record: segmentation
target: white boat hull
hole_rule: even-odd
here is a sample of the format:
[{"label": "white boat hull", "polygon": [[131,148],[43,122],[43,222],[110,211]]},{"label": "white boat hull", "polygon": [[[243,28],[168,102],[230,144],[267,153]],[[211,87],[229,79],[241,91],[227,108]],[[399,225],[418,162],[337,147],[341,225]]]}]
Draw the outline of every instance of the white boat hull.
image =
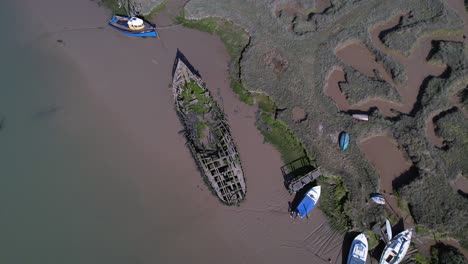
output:
[{"label": "white boat hull", "polygon": [[380,260],[379,264],[397,264],[401,262],[404,258],[409,248],[411,241],[412,233],[412,229],[407,229],[394,237],[387,245],[384,250]]},{"label": "white boat hull", "polygon": [[368,242],[366,236],[362,233],[357,236],[354,239],[352,243],[348,257],[348,259],[347,264],[365,264],[367,259],[368,249]]}]

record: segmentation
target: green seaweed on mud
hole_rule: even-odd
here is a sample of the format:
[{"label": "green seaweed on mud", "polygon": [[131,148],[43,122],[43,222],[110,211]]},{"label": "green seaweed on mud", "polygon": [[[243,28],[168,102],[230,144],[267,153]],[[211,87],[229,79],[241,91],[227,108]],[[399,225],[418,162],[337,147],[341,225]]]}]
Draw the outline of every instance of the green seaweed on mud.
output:
[{"label": "green seaweed on mud", "polygon": [[317,184],[321,186],[321,195],[319,205],[319,207],[330,220],[332,227],[339,231],[345,232],[351,228],[351,222],[349,217],[345,211],[345,204],[348,199],[349,191],[345,186],[342,179],[337,176],[322,176],[317,179]]},{"label": "green seaweed on mud", "polygon": [[273,101],[270,96],[267,95],[262,93],[257,93],[259,94],[255,94],[255,101],[256,101],[259,108],[262,112],[267,113],[274,115],[276,111],[277,108],[275,103]]},{"label": "green seaweed on mud", "polygon": [[251,92],[245,89],[241,82],[237,79],[231,76],[231,82],[230,82],[232,90],[237,94],[240,100],[248,105],[253,105],[254,101],[254,99],[252,96]]},{"label": "green seaweed on mud", "polygon": [[265,141],[271,144],[280,152],[282,159],[286,163],[297,159],[302,157],[307,156],[305,152],[304,148],[302,144],[295,136],[285,123],[281,121],[276,119],[270,114],[264,112],[260,112],[259,117],[257,122],[257,126],[260,131],[264,137]]}]

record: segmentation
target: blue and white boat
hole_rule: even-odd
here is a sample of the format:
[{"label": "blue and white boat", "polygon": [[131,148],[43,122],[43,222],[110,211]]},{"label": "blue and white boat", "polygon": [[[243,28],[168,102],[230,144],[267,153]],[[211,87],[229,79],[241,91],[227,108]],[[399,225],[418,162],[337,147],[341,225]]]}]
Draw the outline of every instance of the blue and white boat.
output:
[{"label": "blue and white boat", "polygon": [[385,199],[383,195],[379,193],[374,193],[370,195],[371,199],[371,200],[378,204],[384,205],[385,203]]},{"label": "blue and white boat", "polygon": [[308,212],[310,212],[316,204],[317,203],[321,193],[321,186],[315,186],[308,191],[304,197],[300,202],[296,208],[295,213],[296,213],[302,218],[306,216],[307,216]]},{"label": "blue and white boat", "polygon": [[348,259],[347,264],[365,264],[366,262],[368,251],[368,242],[366,236],[362,233],[355,237],[352,243],[348,257]]},{"label": "blue and white boat", "polygon": [[339,135],[339,145],[340,147],[343,151],[346,150],[349,144],[349,134],[343,131]]},{"label": "blue and white boat", "polygon": [[409,248],[411,241],[412,233],[412,229],[407,229],[394,237],[386,246],[380,259],[379,264],[397,264],[401,262],[404,258]]},{"label": "blue and white boat", "polygon": [[131,36],[146,37],[156,37],[157,35],[154,25],[149,22],[137,17],[130,17],[126,16],[114,15],[108,22],[111,26],[123,33]]}]

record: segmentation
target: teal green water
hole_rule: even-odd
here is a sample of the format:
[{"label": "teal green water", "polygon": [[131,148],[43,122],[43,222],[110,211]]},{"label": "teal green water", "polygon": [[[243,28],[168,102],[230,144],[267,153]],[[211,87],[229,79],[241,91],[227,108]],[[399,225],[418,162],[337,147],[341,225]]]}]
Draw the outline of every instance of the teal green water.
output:
[{"label": "teal green water", "polygon": [[[6,32],[0,43],[1,58],[0,75],[0,114],[4,120],[0,136],[0,263],[138,263],[138,229],[132,226],[138,225],[140,210],[138,206],[137,193],[126,178],[129,172],[124,166],[124,150],[115,145],[111,138],[106,137],[106,132],[98,120],[94,120],[91,110],[78,110],[87,109],[86,100],[71,89],[77,87],[77,80],[73,78],[71,66],[53,54],[27,42],[27,36],[12,32]],[[12,9],[0,0],[0,17],[13,19]],[[66,124],[73,124],[72,117],[82,124],[67,128]]]}]

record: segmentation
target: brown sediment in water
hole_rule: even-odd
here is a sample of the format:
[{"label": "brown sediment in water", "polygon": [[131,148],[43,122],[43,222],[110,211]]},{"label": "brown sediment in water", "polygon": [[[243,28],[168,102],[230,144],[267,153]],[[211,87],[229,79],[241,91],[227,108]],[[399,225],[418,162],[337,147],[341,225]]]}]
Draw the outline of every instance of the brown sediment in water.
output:
[{"label": "brown sediment in water", "polygon": [[386,136],[378,135],[380,136],[374,136],[363,140],[358,144],[361,150],[376,169],[380,176],[380,188],[386,193],[392,193],[393,189],[392,184],[394,180],[402,174],[410,169],[411,164],[405,157],[399,148],[396,142]]},{"label": "brown sediment in water", "polygon": [[346,81],[344,72],[342,67],[336,66],[332,68],[332,69],[327,76],[325,82],[324,93],[328,96],[332,98],[338,108],[343,111],[347,111],[349,108],[349,104],[346,97],[340,88],[339,83]]},{"label": "brown sediment in water", "polygon": [[340,45],[335,49],[335,53],[338,58],[348,65],[354,68],[365,75],[370,78],[375,78],[379,77],[373,72],[376,71],[382,76],[382,79],[386,81],[390,84],[394,85],[393,80],[382,65],[376,61],[375,57],[367,47],[362,42],[358,40],[353,39],[345,42]]},{"label": "brown sediment in water", "polygon": [[372,106],[387,105],[392,107],[380,109],[384,115],[391,116],[396,114],[391,110],[398,108],[401,104],[394,102],[390,102],[386,100],[381,98],[371,97],[365,100],[353,105],[351,105],[348,103],[346,95],[342,92],[339,84],[346,81],[344,72],[342,67],[336,66],[332,68],[332,69],[326,77],[324,89],[324,93],[331,98],[332,98],[339,110],[343,111],[354,110],[368,111]]},{"label": "brown sediment in water", "polygon": [[[271,146],[263,143],[263,138],[255,126],[256,108],[244,105],[229,87],[228,64],[229,58],[221,41],[215,36],[178,26],[159,31],[159,38],[142,39],[126,36],[109,27],[101,28],[110,13],[92,1],[54,0],[34,1],[28,0],[21,3],[35,21],[47,28],[36,32],[37,36],[48,35],[40,41],[52,48],[58,49],[74,63],[84,77],[85,84],[73,90],[99,105],[100,131],[108,134],[109,146],[118,146],[124,159],[116,161],[109,157],[107,162],[127,172],[125,180],[137,190],[131,198],[120,192],[111,193],[104,184],[95,188],[116,209],[123,202],[130,204],[134,211],[121,213],[129,218],[113,220],[119,222],[119,228],[112,229],[119,237],[108,234],[98,242],[100,246],[106,245],[99,258],[101,263],[130,263],[129,258],[144,263],[167,262],[179,263],[193,261],[210,263],[222,260],[226,263],[281,262],[297,261],[318,263],[331,257],[333,261],[340,257],[341,235],[332,232],[319,208],[312,210],[308,220],[302,219],[290,220],[287,203],[293,199],[284,187],[280,168],[282,164],[279,153]],[[181,50],[200,73],[208,88],[225,112],[230,125],[231,133],[237,145],[246,179],[247,189],[246,200],[238,207],[225,207],[206,188],[186,147],[183,136],[178,133],[182,129],[174,109],[172,93],[168,86],[171,82],[171,72],[177,48]],[[80,257],[86,258],[99,247],[91,243],[85,245],[82,241],[59,241],[43,253],[54,255],[52,248],[83,247]],[[171,24],[171,14],[178,14],[177,2],[169,1],[164,12],[157,15],[156,24],[162,26]],[[81,114],[80,122],[65,121],[72,131],[78,131],[95,117]],[[129,242],[131,249],[115,247],[114,240]],[[86,228],[86,223],[73,223],[69,228]],[[112,135],[117,128],[125,136],[117,138]],[[63,39],[68,45],[57,45],[56,38]],[[112,175],[105,179],[109,182],[118,181]],[[103,210],[106,220],[113,214]],[[128,258],[115,258],[116,254],[125,254]],[[90,171],[96,177],[100,177],[100,171]],[[63,31],[63,27],[77,29]],[[90,232],[90,242],[94,235]],[[329,243],[324,248],[323,241]]]},{"label": "brown sediment in water", "polygon": [[[400,21],[401,16],[406,16],[408,13],[403,13],[386,22],[378,24],[370,28],[369,33],[373,44],[381,51],[387,55],[391,56],[405,68],[407,79],[403,84],[395,84],[389,74],[385,71],[384,67],[375,61],[375,58],[365,46],[359,42],[352,40],[341,45],[336,50],[337,56],[347,64],[353,67],[367,76],[373,78],[374,76],[373,69],[377,71],[381,74],[383,79],[396,88],[401,97],[402,103],[394,102],[381,98],[370,98],[363,102],[350,106],[350,108],[360,110],[366,110],[373,106],[378,107],[381,112],[387,116],[395,116],[396,114],[394,110],[405,113],[409,113],[413,108],[424,80],[429,76],[440,76],[446,69],[447,65],[437,65],[429,63],[426,59],[432,47],[432,41],[437,40],[444,40],[463,41],[462,36],[454,35],[438,36],[440,35],[430,35],[419,38],[412,49],[409,56],[406,56],[399,51],[390,49],[383,43],[379,37],[380,33],[397,25]],[[331,96],[335,101],[340,100],[337,106],[346,106],[335,90],[330,92]],[[332,80],[328,78],[327,87],[334,88],[333,84],[329,84]],[[365,58],[363,62],[361,58]]]},{"label": "brown sediment in water", "polygon": [[426,136],[429,142],[433,145],[439,148],[443,147],[443,139],[437,135],[435,131],[436,127],[433,120],[435,116],[436,116],[440,113],[438,112],[437,112],[429,115],[426,121],[426,125],[425,130]]}]

